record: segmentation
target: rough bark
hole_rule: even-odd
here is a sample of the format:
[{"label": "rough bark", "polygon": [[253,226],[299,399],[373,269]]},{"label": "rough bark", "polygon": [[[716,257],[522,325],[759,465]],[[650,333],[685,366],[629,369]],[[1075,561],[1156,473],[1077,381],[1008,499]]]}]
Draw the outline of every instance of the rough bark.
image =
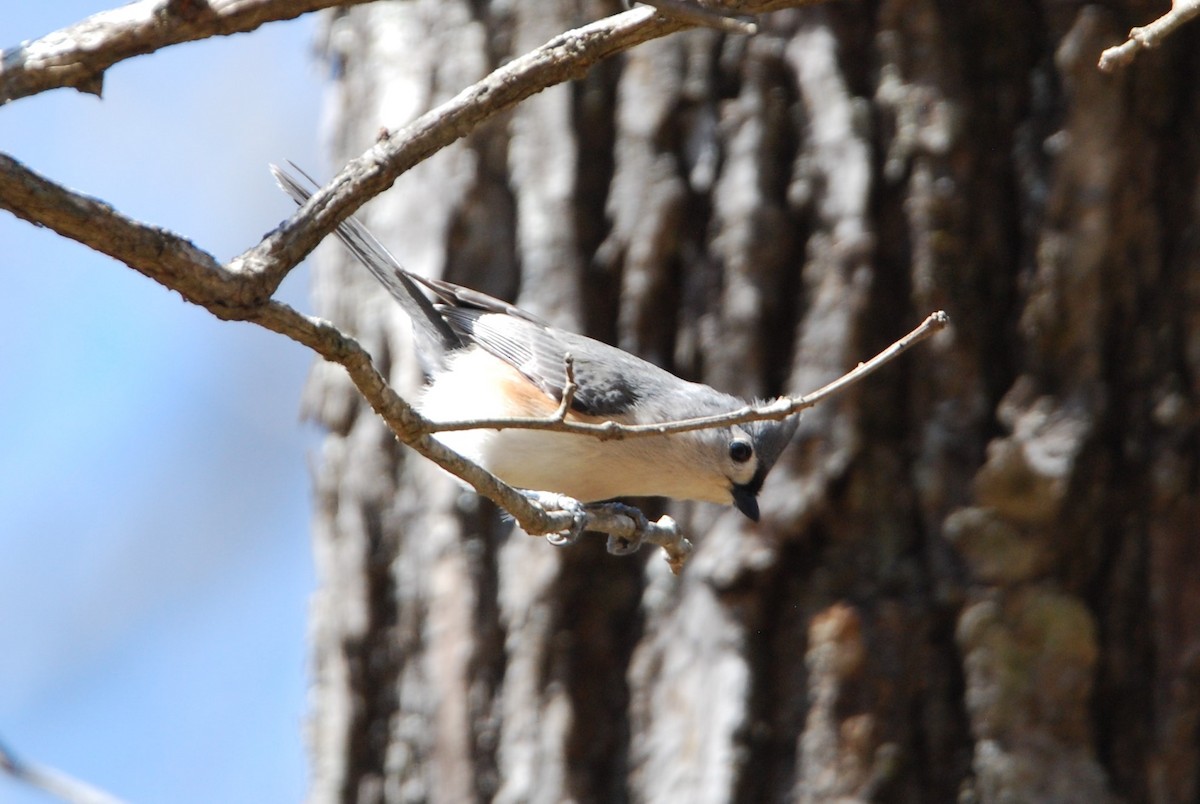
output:
[{"label": "rough bark", "polygon": [[[1200,37],[1188,29],[1115,75],[1096,70],[1098,53],[1162,10],[1147,3],[1080,4],[885,0],[776,12],[751,39],[701,29],[646,44],[530,101],[409,173],[363,215],[410,268],[506,296],[544,316],[646,355],[682,374],[746,396],[813,390],[942,307],[955,328],[840,398],[809,412],[764,491],[761,526],[709,506],[671,505],[699,546],[682,577],[672,577],[657,557],[610,558],[597,540],[562,550],[512,531],[491,509],[400,448],[336,370],[315,370],[307,407],[329,430],[317,475],[316,547],[322,586],[314,603],[313,801],[950,801],[1190,801],[1200,794],[1200,572],[1200,250],[1197,246]],[[382,125],[394,129],[510,57],[614,8],[615,2],[415,0],[357,8],[331,20],[327,48],[334,66],[330,129],[335,160],[361,152]],[[413,392],[422,381],[403,316],[363,271],[330,248],[316,281],[321,314],[355,332],[397,386]]]}]

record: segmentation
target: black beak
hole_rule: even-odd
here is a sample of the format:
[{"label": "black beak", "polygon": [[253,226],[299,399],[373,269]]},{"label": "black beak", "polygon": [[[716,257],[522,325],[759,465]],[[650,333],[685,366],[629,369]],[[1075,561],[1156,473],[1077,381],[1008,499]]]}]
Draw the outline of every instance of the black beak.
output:
[{"label": "black beak", "polygon": [[735,507],[751,520],[755,522],[759,521],[760,511],[757,495],[759,485],[748,484],[744,485],[735,485],[730,489]]}]

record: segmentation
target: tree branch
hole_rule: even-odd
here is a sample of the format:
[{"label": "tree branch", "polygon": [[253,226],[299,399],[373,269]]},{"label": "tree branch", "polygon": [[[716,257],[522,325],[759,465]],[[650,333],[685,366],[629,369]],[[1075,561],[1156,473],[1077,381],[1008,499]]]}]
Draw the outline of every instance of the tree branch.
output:
[{"label": "tree branch", "polygon": [[268,22],[287,20],[318,9],[362,3],[370,0],[141,0],[121,7],[102,12],[40,38],[0,51],[0,104],[55,88],[73,87],[82,92],[101,96],[105,71],[118,62],[172,45],[210,37],[251,31]]},{"label": "tree branch", "polygon": [[1174,0],[1170,11],[1143,27],[1134,27],[1130,32],[1127,41],[1119,45],[1108,48],[1101,55],[1098,66],[1103,71],[1112,72],[1131,63],[1140,50],[1158,47],[1165,39],[1185,23],[1200,14],[1200,0]]},{"label": "tree branch", "polygon": [[[550,86],[583,77],[594,64],[639,44],[698,25],[694,18],[661,15],[657,9],[645,5],[560,34],[542,46],[512,60],[446,102],[424,114],[396,132],[384,131],[374,146],[344,166],[341,171],[264,240],[230,262],[235,272],[259,275],[264,288],[273,293],[290,268],[305,257],[326,236],[368,200],[389,188],[400,175],[475,129],[480,124]],[[740,13],[757,14],[781,8],[815,4],[826,0],[747,0],[727,4]]]},{"label": "tree branch", "polygon": [[485,419],[427,423],[428,432],[434,433],[481,429],[518,429],[545,430],[591,436],[601,440],[609,440],[666,435],[765,420],[781,420],[815,405],[867,376],[915,345],[948,326],[949,318],[945,312],[938,311],[931,314],[915,329],[866,362],[811,394],[798,397],[783,397],[762,405],[744,407],[729,413],[654,424],[626,425],[611,421],[595,423],[566,420],[557,411],[545,417]]},{"label": "tree branch", "polygon": [[561,34],[535,50],[513,59],[459,94],[395,132],[384,131],[374,146],[352,161],[264,240],[235,259],[232,264],[268,276],[267,284],[277,286],[291,266],[303,258],[340,223],[371,198],[389,188],[401,174],[474,130],[478,125],[548,87],[583,76],[595,63],[643,42],[689,27],[687,23],[658,17],[653,8],[640,7]]},{"label": "tree branch", "polygon": [[71,804],[122,804],[122,800],[87,783],[52,768],[27,763],[17,758],[4,744],[0,742],[0,771],[17,780]]},{"label": "tree branch", "polygon": [[69,190],[36,173],[8,155],[0,153],[0,207],[37,226],[42,226],[120,261],[151,279],[180,293],[186,300],[205,308],[220,318],[240,318],[247,307],[259,305],[270,296],[258,298],[245,280],[228,270],[211,255],[174,233],[136,221],[114,210],[109,204]]}]

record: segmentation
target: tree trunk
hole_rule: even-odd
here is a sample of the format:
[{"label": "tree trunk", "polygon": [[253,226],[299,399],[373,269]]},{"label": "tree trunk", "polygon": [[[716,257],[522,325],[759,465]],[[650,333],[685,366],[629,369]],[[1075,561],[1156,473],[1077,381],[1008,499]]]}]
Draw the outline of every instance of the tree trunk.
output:
[{"label": "tree trunk", "polygon": [[[1100,51],[1164,9],[1154,4],[845,2],[771,14],[753,39],[697,30],[649,43],[533,99],[412,171],[363,215],[409,268],[502,295],[555,322],[633,350],[681,374],[745,396],[811,392],[944,307],[954,328],[806,417],[764,490],[761,525],[711,505],[669,505],[699,549],[678,579],[654,551],[614,559],[596,538],[562,550],[514,531],[489,506],[398,445],[334,367],[317,366],[307,406],[329,430],[317,475],[316,551],[322,586],[314,602],[313,801],[640,802],[1197,800],[1200,699],[1200,184],[1200,41],[1187,29],[1115,76],[1095,69]],[[334,68],[330,132],[336,161],[362,151],[382,125],[396,128],[514,56],[618,7],[615,2],[413,0],[364,6],[330,20],[327,48]],[[320,313],[356,333],[399,389],[413,396],[422,381],[404,315],[343,251],[329,248],[316,279]]]}]

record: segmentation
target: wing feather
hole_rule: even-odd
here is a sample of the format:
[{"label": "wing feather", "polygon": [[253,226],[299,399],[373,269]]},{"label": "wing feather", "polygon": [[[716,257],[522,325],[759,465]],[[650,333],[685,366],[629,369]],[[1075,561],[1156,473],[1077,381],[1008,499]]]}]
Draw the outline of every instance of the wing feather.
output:
[{"label": "wing feather", "polygon": [[572,410],[585,415],[621,418],[641,397],[646,390],[630,378],[658,378],[661,384],[682,382],[665,371],[607,344],[550,327],[534,317],[491,312],[459,307],[442,307],[441,311],[450,325],[461,337],[474,343],[513,366],[554,400],[561,401],[566,385],[566,356],[571,354],[577,388],[572,405]]}]

